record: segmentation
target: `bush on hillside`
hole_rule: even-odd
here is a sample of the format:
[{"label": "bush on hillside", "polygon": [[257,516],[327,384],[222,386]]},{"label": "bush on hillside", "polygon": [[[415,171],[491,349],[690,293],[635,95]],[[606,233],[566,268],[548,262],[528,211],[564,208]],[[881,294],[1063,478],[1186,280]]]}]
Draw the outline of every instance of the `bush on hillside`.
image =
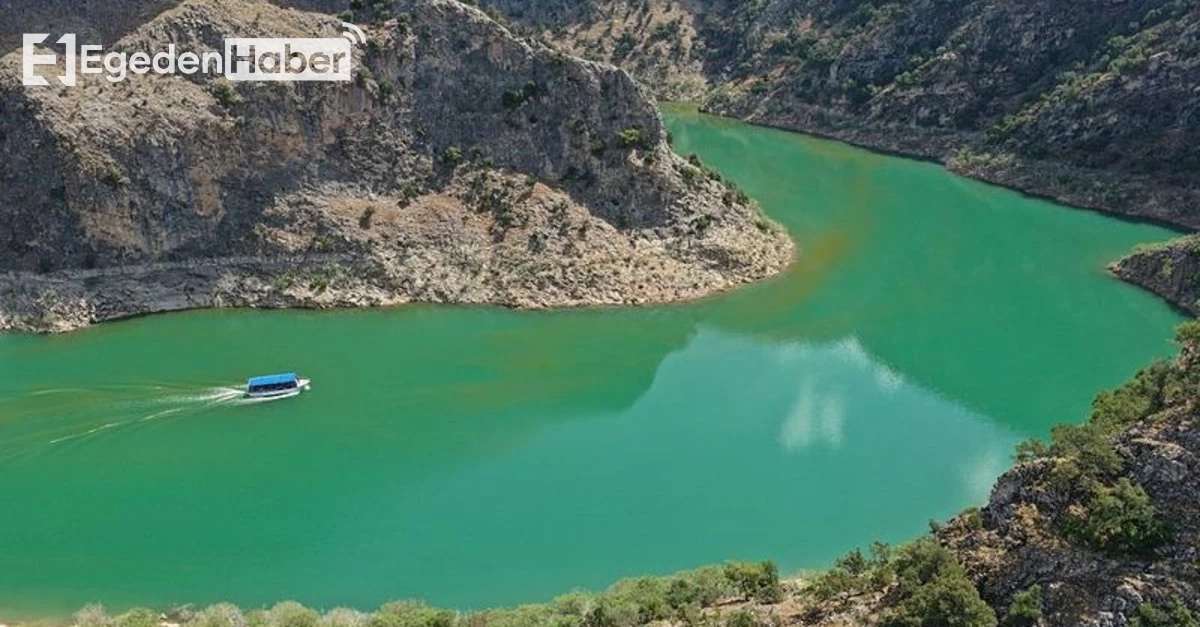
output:
[{"label": "bush on hillside", "polygon": [[1091,497],[1082,508],[1074,508],[1068,512],[1063,526],[1068,535],[1097,549],[1113,554],[1143,553],[1151,551],[1169,538],[1167,527],[1157,516],[1152,501],[1142,487],[1131,482],[1126,478],[1120,478],[1114,486],[1098,486],[1094,488]]},{"label": "bush on hillside", "polygon": [[735,587],[742,594],[748,599],[766,603],[777,603],[782,600],[783,594],[776,565],[772,561],[767,561],[756,564],[744,563],[730,563],[725,568],[725,576]]},{"label": "bush on hillside", "polygon": [[1042,606],[1041,589],[1039,585],[1035,584],[1028,588],[1016,593],[1013,598],[1002,622],[1003,627],[1034,627],[1042,616]]},{"label": "bush on hillside", "polygon": [[726,627],[759,627],[760,624],[753,614],[745,610],[738,610],[729,615],[726,619],[724,623]]},{"label": "bush on hillside", "polygon": [[882,623],[887,627],[920,627],[933,625],[951,627],[993,627],[998,623],[992,609],[980,598],[978,591],[966,575],[965,571],[949,551],[930,538],[924,538],[901,548],[894,561],[896,583],[889,609],[885,612]]},{"label": "bush on hillside", "polygon": [[285,601],[276,604],[266,614],[266,618],[270,627],[318,627],[320,622],[320,614],[313,610],[293,601]]},{"label": "bush on hillside", "polygon": [[431,607],[422,603],[412,602],[392,602],[384,605],[366,621],[366,627],[453,627],[457,617],[455,613],[450,611]]},{"label": "bush on hillside", "polygon": [[118,616],[114,621],[116,627],[159,627],[160,623],[158,614],[146,608],[134,608]]},{"label": "bush on hillside", "polygon": [[1140,605],[1135,615],[1131,618],[1130,627],[1200,627],[1200,619],[1196,618],[1186,605],[1185,606],[1177,597],[1164,607],[1148,603]]}]

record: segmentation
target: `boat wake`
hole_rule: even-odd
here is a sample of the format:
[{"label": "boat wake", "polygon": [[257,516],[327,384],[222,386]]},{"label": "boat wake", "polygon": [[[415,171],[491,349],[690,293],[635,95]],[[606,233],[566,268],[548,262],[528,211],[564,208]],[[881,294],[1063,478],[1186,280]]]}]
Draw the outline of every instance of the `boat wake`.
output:
[{"label": "boat wake", "polygon": [[137,385],[108,386],[89,388],[60,388],[36,390],[10,395],[0,395],[0,461],[38,452],[45,448],[97,437],[101,434],[127,430],[152,422],[198,415],[219,407],[247,404],[242,389],[229,386],[192,386],[169,383],[148,383]]}]

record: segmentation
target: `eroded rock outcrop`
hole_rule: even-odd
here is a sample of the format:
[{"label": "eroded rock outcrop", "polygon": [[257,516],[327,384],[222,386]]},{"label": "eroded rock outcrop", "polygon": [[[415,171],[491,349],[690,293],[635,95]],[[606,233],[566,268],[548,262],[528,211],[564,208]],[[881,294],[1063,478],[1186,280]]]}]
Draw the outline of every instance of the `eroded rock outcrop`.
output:
[{"label": "eroded rock outcrop", "polygon": [[1110,265],[1110,270],[1117,276],[1154,293],[1194,315],[1200,315],[1200,237],[1192,235],[1156,245],[1143,246],[1127,256]]},{"label": "eroded rock outcrop", "polygon": [[[100,320],[184,307],[381,305],[414,301],[489,303],[525,307],[658,302],[699,296],[776,273],[793,257],[789,239],[741,194],[701,175],[667,147],[665,130],[651,99],[625,72],[518,40],[478,10],[451,0],[396,2],[392,16],[374,19],[352,83],[232,83],[200,76],[133,76],[115,84],[98,75],[81,75],[77,88],[25,88],[17,80],[19,59],[9,54],[0,65],[0,146],[8,157],[0,165],[0,219],[8,226],[0,245],[0,328],[64,330]],[[116,51],[220,50],[226,36],[338,36],[339,19],[254,0],[187,0],[114,43]]]}]

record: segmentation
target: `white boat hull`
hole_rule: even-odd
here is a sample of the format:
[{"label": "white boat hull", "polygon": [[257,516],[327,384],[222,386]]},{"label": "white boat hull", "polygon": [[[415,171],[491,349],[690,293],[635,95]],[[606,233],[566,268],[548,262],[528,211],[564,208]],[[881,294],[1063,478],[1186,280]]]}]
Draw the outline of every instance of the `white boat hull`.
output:
[{"label": "white boat hull", "polygon": [[297,396],[302,392],[308,390],[311,383],[309,379],[299,379],[297,382],[297,387],[284,390],[278,390],[266,392],[246,392],[246,398],[255,399],[279,399]]}]

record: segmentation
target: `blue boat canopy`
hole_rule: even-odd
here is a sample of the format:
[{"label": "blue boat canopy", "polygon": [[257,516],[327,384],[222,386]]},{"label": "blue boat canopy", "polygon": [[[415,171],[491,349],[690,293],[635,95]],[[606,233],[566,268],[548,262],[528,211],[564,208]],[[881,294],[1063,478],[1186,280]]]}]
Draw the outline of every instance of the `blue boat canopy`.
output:
[{"label": "blue boat canopy", "polygon": [[254,377],[249,379],[247,385],[250,388],[288,384],[296,382],[298,378],[295,373],[286,373],[273,375]]}]

